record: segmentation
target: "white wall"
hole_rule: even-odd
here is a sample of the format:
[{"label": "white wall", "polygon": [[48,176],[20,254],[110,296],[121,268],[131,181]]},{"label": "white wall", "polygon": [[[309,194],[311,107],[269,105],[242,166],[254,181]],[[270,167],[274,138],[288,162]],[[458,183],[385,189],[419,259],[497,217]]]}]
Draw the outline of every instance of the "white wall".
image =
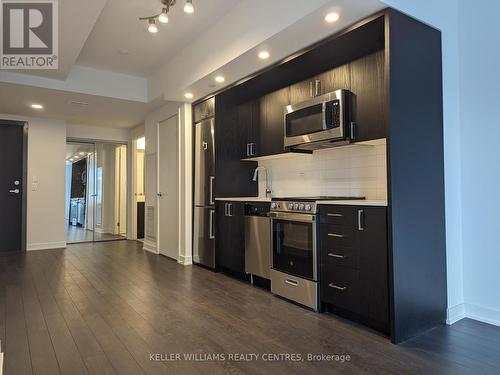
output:
[{"label": "white wall", "polygon": [[[385,140],[381,140],[379,145],[354,145],[335,148],[315,152],[311,155],[303,154],[277,159],[259,161],[259,165],[267,168],[270,175],[272,195],[277,197],[296,196],[343,196],[364,197],[370,200],[376,200],[387,201],[387,169]],[[259,172],[259,195],[265,195],[265,183],[264,172]]]},{"label": "white wall", "polygon": [[459,0],[460,85],[460,103],[462,170],[462,216],[464,264],[464,288],[465,312],[467,316],[495,324],[500,325],[500,244],[498,237],[500,226],[500,201],[498,197],[500,189],[500,172],[498,151],[500,143],[500,101],[498,95],[498,85],[500,81],[500,32],[498,28],[498,16],[500,12],[500,1],[479,0],[472,2]]},{"label": "white wall", "polygon": [[24,121],[28,121],[29,125],[28,134],[28,161],[27,202],[27,251],[34,250],[65,247],[65,190],[66,182],[65,178],[66,128],[65,122],[61,120],[46,119],[4,115],[0,115],[0,118]]},{"label": "white wall", "polygon": [[110,141],[123,142],[127,143],[129,140],[129,129],[114,128],[110,128],[95,126],[77,125],[67,124],[67,138],[97,140]]}]

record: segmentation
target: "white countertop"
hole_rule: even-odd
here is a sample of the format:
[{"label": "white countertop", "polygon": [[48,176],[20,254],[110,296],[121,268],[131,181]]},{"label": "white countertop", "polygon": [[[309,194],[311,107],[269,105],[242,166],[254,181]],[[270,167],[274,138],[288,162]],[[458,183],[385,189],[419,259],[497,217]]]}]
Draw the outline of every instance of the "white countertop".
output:
[{"label": "white countertop", "polygon": [[[317,204],[330,205],[349,205],[372,206],[388,206],[387,201],[381,200],[336,200],[326,201],[316,201]],[[246,202],[244,201],[253,202],[270,202],[272,198],[264,197],[223,197],[215,199],[218,201],[241,201]]]},{"label": "white countertop", "polygon": [[220,198],[216,198],[216,201],[239,201],[258,202],[270,202],[271,200],[271,198],[265,197],[222,197]]},{"label": "white countertop", "polygon": [[387,201],[379,200],[334,200],[330,201],[317,201],[316,204],[331,205],[350,205],[371,206],[388,206]]}]

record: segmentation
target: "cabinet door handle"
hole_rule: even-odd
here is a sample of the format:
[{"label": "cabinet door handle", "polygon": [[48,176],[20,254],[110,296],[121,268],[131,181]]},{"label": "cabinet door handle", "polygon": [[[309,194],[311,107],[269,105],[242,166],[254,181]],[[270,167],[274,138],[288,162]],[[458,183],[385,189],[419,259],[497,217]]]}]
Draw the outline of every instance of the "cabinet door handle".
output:
[{"label": "cabinet door handle", "polygon": [[209,188],[210,192],[210,204],[214,204],[213,183],[215,179],[215,177],[214,176],[210,176],[210,184]]},{"label": "cabinet door handle", "polygon": [[343,214],[335,213],[328,213],[327,216],[334,217],[343,217]]},{"label": "cabinet door handle", "polygon": [[246,154],[247,156],[251,156],[250,149],[250,143],[247,143],[246,146]]},{"label": "cabinet door handle", "polygon": [[251,156],[255,156],[256,154],[255,148],[256,144],[255,143],[251,143]]},{"label": "cabinet door handle", "polygon": [[228,203],[228,215],[226,216],[232,217],[233,215],[233,205],[232,203]]},{"label": "cabinet door handle", "polygon": [[364,215],[364,210],[358,210],[358,229],[359,231],[363,231],[364,229],[364,225],[363,221]]},{"label": "cabinet door handle", "polygon": [[209,235],[209,239],[215,239],[214,228],[214,215],[215,211],[213,210],[211,210],[210,213],[210,219],[209,226],[210,224]]},{"label": "cabinet door handle", "polygon": [[225,215],[227,218],[228,214],[228,203],[226,203],[224,205]]},{"label": "cabinet door handle", "polygon": [[350,138],[351,140],[355,140],[356,138],[356,122],[351,122],[350,125]]},{"label": "cabinet door handle", "polygon": [[347,257],[344,255],[332,253],[330,253],[332,252],[328,253],[328,256],[332,257],[337,258],[343,259]]},{"label": "cabinet door handle", "polygon": [[347,288],[348,287],[344,287],[338,286],[332,283],[331,282],[328,286],[331,288],[336,289],[342,291],[346,290]]},{"label": "cabinet door handle", "polygon": [[341,234],[329,233],[328,233],[328,236],[338,238],[342,238],[345,236]]},{"label": "cabinet door handle", "polygon": [[317,96],[321,95],[322,91],[321,82],[321,80],[317,79],[315,81],[315,96]]},{"label": "cabinet door handle", "polygon": [[289,278],[285,279],[285,283],[292,286],[297,287],[298,285],[298,281],[291,279],[287,279]]}]

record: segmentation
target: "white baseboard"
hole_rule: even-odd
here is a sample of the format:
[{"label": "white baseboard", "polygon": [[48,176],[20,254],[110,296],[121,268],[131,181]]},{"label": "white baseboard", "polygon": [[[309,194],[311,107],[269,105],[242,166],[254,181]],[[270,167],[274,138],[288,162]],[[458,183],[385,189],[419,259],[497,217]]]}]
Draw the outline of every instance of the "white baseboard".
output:
[{"label": "white baseboard", "polygon": [[48,250],[53,249],[57,249],[66,248],[67,246],[66,242],[52,242],[50,243],[36,243],[28,244],[27,247],[27,251]]},{"label": "white baseboard", "polygon": [[466,316],[469,318],[493,325],[500,326],[500,311],[482,306],[477,305],[473,304],[466,304]]},{"label": "white baseboard", "polygon": [[493,309],[473,304],[466,303],[462,303],[448,309],[447,314],[447,324],[452,324],[464,318],[468,318],[490,324],[500,326],[500,311]]},{"label": "white baseboard", "polygon": [[450,325],[466,317],[465,307],[465,303],[461,303],[459,304],[447,309],[447,319],[446,324]]},{"label": "white baseboard", "polygon": [[143,244],[143,250],[156,254],[158,254],[157,248],[156,247],[156,243],[153,243],[148,241],[144,241]]},{"label": "white baseboard", "polygon": [[178,263],[181,264],[185,266],[192,265],[192,256],[189,256],[179,255]]}]

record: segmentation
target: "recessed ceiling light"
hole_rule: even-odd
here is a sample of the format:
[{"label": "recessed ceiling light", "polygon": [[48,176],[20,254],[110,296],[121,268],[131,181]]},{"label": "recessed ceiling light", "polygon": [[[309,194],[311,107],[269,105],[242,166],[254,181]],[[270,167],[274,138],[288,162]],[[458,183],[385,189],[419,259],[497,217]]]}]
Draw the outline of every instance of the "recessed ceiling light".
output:
[{"label": "recessed ceiling light", "polygon": [[184,94],[185,98],[190,99],[192,99],[194,96],[192,93],[188,92]]},{"label": "recessed ceiling light", "polygon": [[83,155],[81,156],[85,155],[85,152],[80,152],[79,155]]},{"label": "recessed ceiling light", "polygon": [[270,55],[268,51],[261,51],[260,53],[259,51],[258,57],[263,60],[267,59],[271,56]]},{"label": "recessed ceiling light", "polygon": [[43,106],[39,104],[33,104],[30,106],[34,109],[43,109]]},{"label": "recessed ceiling light", "polygon": [[221,83],[225,81],[225,78],[222,76],[216,76],[215,79],[216,82]]},{"label": "recessed ceiling light", "polygon": [[325,17],[325,21],[329,23],[337,22],[340,17],[338,13],[332,12],[330,13],[328,13]]}]

